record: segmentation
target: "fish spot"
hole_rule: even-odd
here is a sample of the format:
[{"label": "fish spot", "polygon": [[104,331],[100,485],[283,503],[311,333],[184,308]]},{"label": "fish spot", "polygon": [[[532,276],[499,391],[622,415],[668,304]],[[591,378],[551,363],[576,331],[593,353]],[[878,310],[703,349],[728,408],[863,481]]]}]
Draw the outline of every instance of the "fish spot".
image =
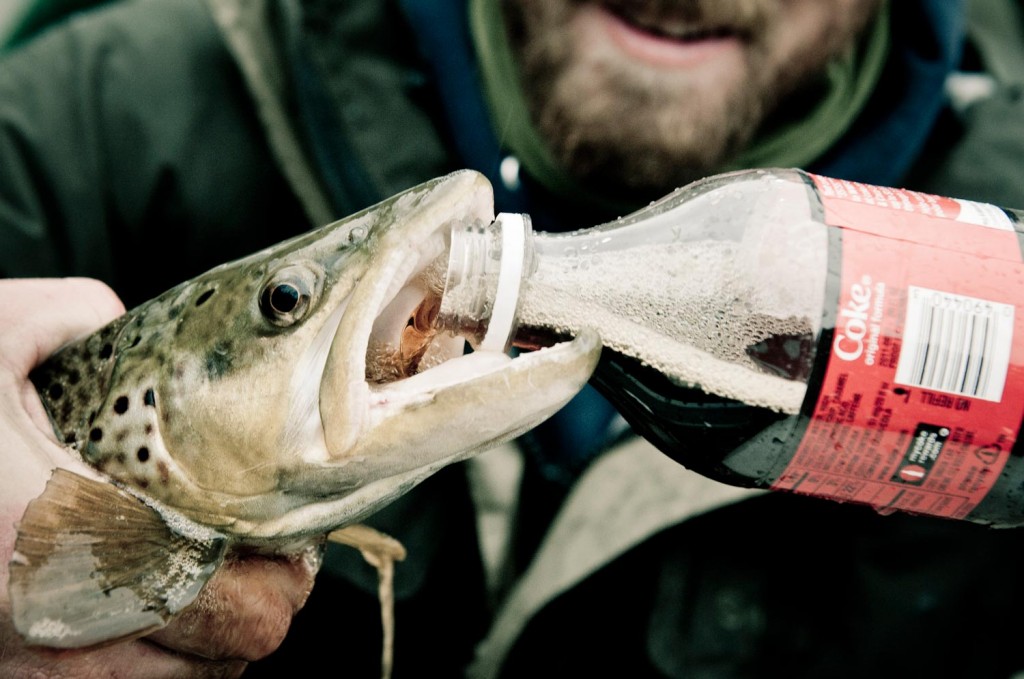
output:
[{"label": "fish spot", "polygon": [[140,342],[142,338],[141,335],[136,335],[130,345],[130,348],[135,348]]},{"label": "fish spot", "polygon": [[112,344],[108,342],[104,344],[99,353],[99,358],[104,360],[109,359],[113,352],[113,348]]},{"label": "fish spot", "polygon": [[145,489],[149,487],[149,482],[146,478],[138,477],[134,479],[138,487]]},{"label": "fish spot", "polygon": [[150,452],[148,447],[142,446],[137,451],[137,458],[139,461],[144,463],[148,461],[150,457]]},{"label": "fish spot", "polygon": [[144,433],[147,435],[151,435],[153,431],[153,426],[151,423],[147,423],[144,428]]},{"label": "fish spot", "polygon": [[120,452],[115,455],[115,459],[119,464],[123,466],[126,462],[127,458],[126,453]]},{"label": "fish spot", "polygon": [[168,311],[167,318],[170,320],[177,318],[181,313],[183,309],[182,305],[178,304],[171,307]]},{"label": "fish spot", "polygon": [[166,485],[169,480],[169,470],[167,465],[164,461],[160,461],[157,463],[157,467],[159,474],[159,478],[161,482]]},{"label": "fish spot", "polygon": [[73,433],[67,433],[64,438],[64,444],[71,444],[75,443],[76,439],[76,435]]},{"label": "fish spot", "polygon": [[115,436],[115,440],[118,444],[123,443],[127,435],[127,431],[119,431]]},{"label": "fish spot", "polygon": [[214,294],[215,290],[213,289],[209,289],[201,294],[196,300],[195,306],[198,307],[204,304]]},{"label": "fish spot", "polygon": [[75,369],[72,369],[67,372],[66,379],[70,385],[74,385],[78,384],[81,378],[81,375],[79,371]]},{"label": "fish spot", "polygon": [[155,393],[153,388],[150,388],[145,391],[143,400],[145,405],[151,407],[155,407]]},{"label": "fish spot", "polygon": [[47,391],[49,398],[56,400],[61,398],[64,394],[64,390],[63,386],[59,383],[55,383],[50,385]]},{"label": "fish spot", "polygon": [[99,442],[103,437],[103,432],[101,428],[97,427],[90,430],[89,435],[90,441],[95,442]]},{"label": "fish spot", "polygon": [[116,399],[113,407],[114,411],[118,414],[123,414],[128,411],[129,405],[129,401],[128,397],[122,395]]}]

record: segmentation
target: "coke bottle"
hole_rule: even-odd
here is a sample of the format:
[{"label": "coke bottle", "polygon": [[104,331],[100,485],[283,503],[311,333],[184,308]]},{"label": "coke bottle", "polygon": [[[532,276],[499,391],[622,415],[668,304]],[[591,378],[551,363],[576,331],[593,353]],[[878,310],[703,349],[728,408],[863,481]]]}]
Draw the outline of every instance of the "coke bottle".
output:
[{"label": "coke bottle", "polygon": [[605,351],[591,382],[616,406],[634,430],[684,466],[724,483],[792,492],[869,505],[881,512],[901,511],[1006,526],[1024,525],[1024,467],[1017,441],[1024,405],[1021,213],[992,205],[828,178],[791,168],[734,172],[703,179],[616,221],[567,234],[533,233],[527,215],[500,214],[492,224],[461,224],[453,229],[446,284],[436,321],[439,327],[465,336],[477,350],[539,349],[591,326],[601,333]]}]

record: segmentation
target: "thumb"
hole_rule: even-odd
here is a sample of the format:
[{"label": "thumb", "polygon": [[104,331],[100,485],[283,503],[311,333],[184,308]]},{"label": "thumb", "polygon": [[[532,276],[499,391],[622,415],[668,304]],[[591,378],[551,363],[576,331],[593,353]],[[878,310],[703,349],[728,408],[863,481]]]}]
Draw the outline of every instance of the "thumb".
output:
[{"label": "thumb", "polygon": [[86,278],[40,278],[36,279],[0,279],[0,364],[16,375],[25,376],[35,366],[65,343],[93,331],[123,313],[125,309],[117,295],[105,284],[97,280]]}]

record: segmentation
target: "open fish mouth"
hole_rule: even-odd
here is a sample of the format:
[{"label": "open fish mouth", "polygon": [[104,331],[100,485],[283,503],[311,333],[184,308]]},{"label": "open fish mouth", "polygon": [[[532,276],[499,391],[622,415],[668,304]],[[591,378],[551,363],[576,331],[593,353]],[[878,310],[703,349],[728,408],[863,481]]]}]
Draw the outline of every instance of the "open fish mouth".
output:
[{"label": "open fish mouth", "polygon": [[[375,320],[372,331],[367,343],[365,374],[369,385],[383,385],[411,377],[463,354],[465,340],[440,330],[436,323],[443,293],[446,259],[443,255],[414,273],[397,293],[385,306]],[[433,251],[434,247],[427,247],[426,251]]]},{"label": "open fish mouth", "polygon": [[317,406],[322,454],[312,455],[307,445],[301,474],[283,474],[279,490],[323,497],[300,512],[271,520],[253,532],[268,535],[300,522],[306,526],[348,523],[399,495],[439,469],[523,433],[553,414],[584,386],[595,368],[601,345],[596,332],[586,331],[569,341],[514,357],[500,351],[465,352],[465,339],[437,329],[434,323],[443,292],[452,227],[474,222],[487,223],[493,220],[493,196],[487,179],[475,172],[460,172],[400,196],[366,225],[365,240],[358,248],[368,263],[345,261],[344,268],[361,270],[360,277],[336,305],[332,319],[320,332],[316,353],[323,355]]},{"label": "open fish mouth", "polygon": [[[465,339],[438,330],[433,324],[442,298],[452,226],[468,221],[490,221],[493,217],[491,188],[474,174],[456,173],[445,178],[437,187],[404,203],[400,197],[387,220],[376,223],[365,235],[365,249],[374,260],[345,301],[324,369],[320,393],[323,424],[328,440],[328,457],[335,459],[344,454],[375,421],[427,397],[434,390],[477,375],[479,360],[465,360]],[[503,363],[509,358],[494,356],[487,363]]]}]

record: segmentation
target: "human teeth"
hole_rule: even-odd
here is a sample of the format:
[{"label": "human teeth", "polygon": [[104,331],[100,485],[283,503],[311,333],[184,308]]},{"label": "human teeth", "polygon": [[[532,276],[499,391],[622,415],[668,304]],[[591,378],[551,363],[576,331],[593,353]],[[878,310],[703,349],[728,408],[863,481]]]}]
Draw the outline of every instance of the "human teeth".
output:
[{"label": "human teeth", "polygon": [[649,32],[682,41],[695,41],[716,38],[728,34],[728,31],[721,29],[706,29],[682,28],[676,29],[664,26],[657,27],[648,27],[643,29]]},{"label": "human teeth", "polygon": [[678,23],[674,24],[670,21],[651,18],[619,15],[622,20],[645,32],[681,41],[696,41],[723,37],[734,33],[726,27],[697,27]]}]

